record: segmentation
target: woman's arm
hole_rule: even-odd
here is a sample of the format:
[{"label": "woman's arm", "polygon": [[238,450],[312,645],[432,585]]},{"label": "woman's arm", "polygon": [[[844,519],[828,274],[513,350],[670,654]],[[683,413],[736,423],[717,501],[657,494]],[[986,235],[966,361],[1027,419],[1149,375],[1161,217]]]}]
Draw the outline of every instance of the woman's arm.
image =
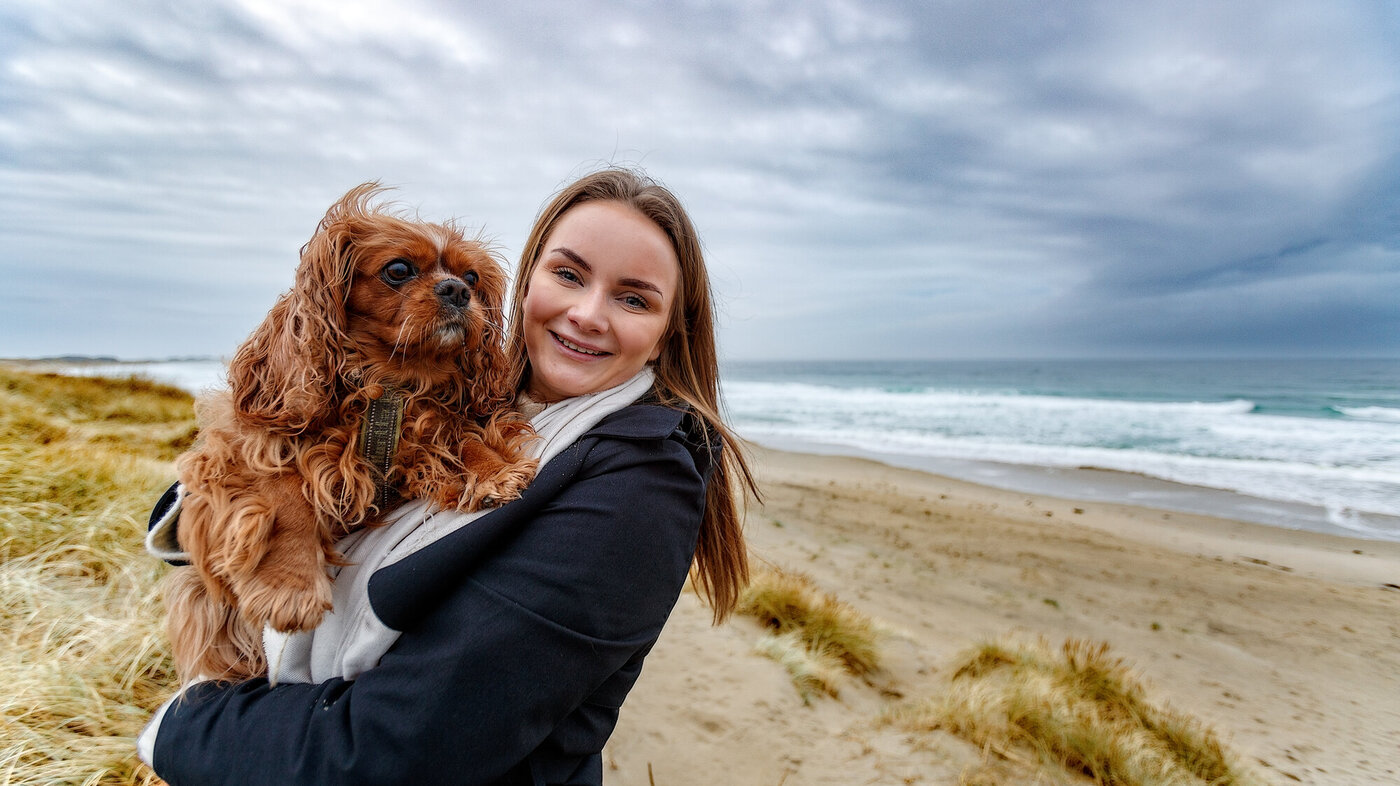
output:
[{"label": "woman's arm", "polygon": [[[198,684],[170,709],[161,726],[154,752],[156,771],[172,783],[488,783],[504,777],[551,738],[551,750],[568,752],[571,733],[559,734],[568,716],[597,719],[583,707],[593,702],[614,710],[636,677],[640,658],[659,634],[689,570],[704,497],[704,484],[688,451],[675,439],[601,440],[589,452],[581,473],[507,541],[487,554],[429,607],[383,620],[392,626],[412,616],[398,642],[376,666],[355,680],[271,687],[262,679],[235,685]],[[414,580],[414,561],[406,560],[375,576],[398,587]],[[600,747],[612,727],[579,737]]]}]

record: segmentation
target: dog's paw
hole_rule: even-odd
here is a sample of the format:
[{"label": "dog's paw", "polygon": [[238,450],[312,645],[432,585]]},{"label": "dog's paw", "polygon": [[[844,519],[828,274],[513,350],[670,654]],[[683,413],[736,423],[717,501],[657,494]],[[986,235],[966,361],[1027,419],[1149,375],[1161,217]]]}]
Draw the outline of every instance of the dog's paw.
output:
[{"label": "dog's paw", "polygon": [[475,483],[469,485],[462,496],[460,507],[469,511],[495,507],[519,498],[536,474],[537,462],[531,460],[505,466],[502,470],[490,477],[478,479]]},{"label": "dog's paw", "polygon": [[331,582],[323,570],[317,570],[314,576],[303,576],[290,571],[265,571],[276,576],[260,575],[245,585],[239,595],[238,602],[240,614],[248,621],[260,627],[265,624],[280,632],[293,632],[311,630],[319,625],[327,611],[332,608]]}]

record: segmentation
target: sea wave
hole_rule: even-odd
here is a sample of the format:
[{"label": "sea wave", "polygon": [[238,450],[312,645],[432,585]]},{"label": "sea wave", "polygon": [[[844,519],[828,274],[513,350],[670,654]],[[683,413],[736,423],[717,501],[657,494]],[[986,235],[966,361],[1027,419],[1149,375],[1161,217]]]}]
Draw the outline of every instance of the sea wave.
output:
[{"label": "sea wave", "polygon": [[874,387],[842,388],[808,384],[740,381],[726,386],[726,401],[739,433],[758,442],[843,446],[863,453],[1052,467],[1092,466],[1279,501],[1400,517],[1400,429],[1381,419],[1299,417],[1259,412],[1251,400],[1235,399],[1211,402],[1143,401],[924,389],[898,393]]},{"label": "sea wave", "polygon": [[925,387],[892,388],[888,387],[834,387],[793,382],[770,382],[738,381],[725,384],[726,397],[785,402],[794,407],[813,405],[822,409],[877,409],[895,405],[901,409],[924,409],[950,405],[989,408],[1009,406],[1057,411],[1073,410],[1091,406],[1117,411],[1131,410],[1152,413],[1249,413],[1256,409],[1255,402],[1243,399],[1210,402],[1190,401],[1134,401],[1106,398],[1088,398],[1019,393],[1013,390],[1002,391],[933,389]]},{"label": "sea wave", "polygon": [[1400,423],[1400,408],[1375,406],[1367,407],[1334,407],[1333,410],[1349,418],[1394,423]]}]

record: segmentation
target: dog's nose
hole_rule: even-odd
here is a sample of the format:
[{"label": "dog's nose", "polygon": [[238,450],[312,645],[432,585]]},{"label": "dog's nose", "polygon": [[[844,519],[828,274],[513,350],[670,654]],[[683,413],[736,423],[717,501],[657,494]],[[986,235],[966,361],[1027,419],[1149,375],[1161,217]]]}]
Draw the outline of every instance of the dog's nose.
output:
[{"label": "dog's nose", "polygon": [[434,288],[435,293],[442,303],[464,309],[470,302],[470,288],[462,281],[458,279],[445,279],[437,284]]}]

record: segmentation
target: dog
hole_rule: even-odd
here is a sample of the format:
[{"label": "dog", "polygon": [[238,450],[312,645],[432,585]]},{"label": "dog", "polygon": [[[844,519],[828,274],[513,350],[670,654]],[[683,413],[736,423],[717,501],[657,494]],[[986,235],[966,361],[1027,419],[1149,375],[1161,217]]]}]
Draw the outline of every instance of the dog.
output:
[{"label": "dog", "polygon": [[184,491],[177,537],[191,564],[172,570],[165,588],[167,627],[179,676],[235,680],[262,675],[268,669],[261,644],[264,625],[286,632],[314,629],[332,605],[328,565],[343,564],[333,545],[343,536],[376,521],[395,500],[429,498],[446,509],[475,510],[517,498],[536,470],[523,453],[533,434],[525,417],[513,409],[515,370],[504,354],[501,319],[506,279],[495,252],[478,239],[468,239],[456,225],[419,222],[374,201],[385,190],[370,182],[352,189],[328,210],[302,252],[293,287],[278,299],[263,322],[237,350],[228,367],[229,388],[198,399],[198,443],[176,461]]}]

